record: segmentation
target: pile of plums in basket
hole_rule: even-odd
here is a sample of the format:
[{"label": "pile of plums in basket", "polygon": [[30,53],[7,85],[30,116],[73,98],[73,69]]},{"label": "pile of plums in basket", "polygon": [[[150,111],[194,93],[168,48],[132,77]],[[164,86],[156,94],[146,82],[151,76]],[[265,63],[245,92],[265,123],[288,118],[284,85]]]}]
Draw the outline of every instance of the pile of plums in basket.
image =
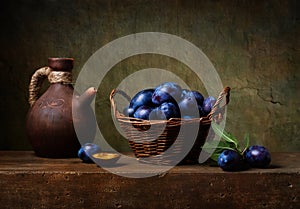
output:
[{"label": "pile of plums in basket", "polygon": [[130,102],[129,106],[123,110],[124,115],[131,117],[147,120],[167,120],[171,118],[183,118],[187,119],[194,118],[199,118],[207,115],[211,110],[216,101],[216,100],[213,96],[209,96],[206,98],[199,92],[194,90],[190,90],[184,89],[179,85],[173,82],[166,82],[161,84],[154,88],[146,89],[140,91],[134,95]]}]

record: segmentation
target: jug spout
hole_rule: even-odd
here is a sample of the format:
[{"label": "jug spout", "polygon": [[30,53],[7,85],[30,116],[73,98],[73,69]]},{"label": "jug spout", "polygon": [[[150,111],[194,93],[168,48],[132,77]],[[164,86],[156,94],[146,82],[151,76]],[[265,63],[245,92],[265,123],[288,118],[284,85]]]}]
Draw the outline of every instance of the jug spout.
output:
[{"label": "jug spout", "polygon": [[83,106],[90,105],[95,96],[97,92],[96,88],[92,87],[89,88],[80,96],[78,100],[79,106]]}]

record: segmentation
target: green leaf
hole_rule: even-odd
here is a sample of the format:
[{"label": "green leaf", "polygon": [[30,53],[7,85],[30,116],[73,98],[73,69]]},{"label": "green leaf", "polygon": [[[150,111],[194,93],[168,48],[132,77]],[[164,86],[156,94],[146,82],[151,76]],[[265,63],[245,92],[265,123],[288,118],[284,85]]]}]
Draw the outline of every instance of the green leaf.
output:
[{"label": "green leaf", "polygon": [[202,150],[203,149],[208,152],[210,153],[211,150],[215,149],[215,150],[219,149],[220,150],[227,149],[236,150],[233,148],[235,148],[233,144],[229,144],[223,141],[211,141],[207,142],[204,142],[206,143],[202,146]]},{"label": "green leaf", "polygon": [[225,147],[229,147],[234,148],[234,144],[232,143],[228,143],[227,141],[221,140],[219,142],[219,146]]},{"label": "green leaf", "polygon": [[218,147],[219,143],[218,141],[208,141],[210,142],[205,142],[205,143],[202,147],[202,149],[213,149]]},{"label": "green leaf", "polygon": [[219,158],[220,153],[213,153],[210,158],[211,159],[215,161],[218,161],[218,156]]},{"label": "green leaf", "polygon": [[223,151],[223,150],[227,149],[232,150],[236,150],[228,145],[230,144],[225,143],[227,142],[220,141],[221,144],[225,144],[223,146],[219,144],[219,146],[217,141],[213,141],[213,143],[209,142],[206,142],[202,147],[202,149],[208,153],[212,154],[211,155],[210,158],[215,161],[217,161],[218,157]]},{"label": "green leaf", "polygon": [[232,133],[228,132],[226,133],[224,130],[223,133],[228,134],[226,135],[232,139],[237,142],[238,141],[236,137],[235,139],[235,137]]},{"label": "green leaf", "polygon": [[247,132],[244,137],[245,147],[248,147],[249,145],[250,140],[249,135]]},{"label": "green leaf", "polygon": [[[220,127],[215,123],[213,121],[211,125],[216,135],[217,135],[222,138],[221,139],[220,141],[216,140],[209,141],[205,143],[202,147],[203,150],[211,154],[210,158],[214,161],[217,161],[219,156],[225,149],[232,150],[236,151],[241,154],[248,148],[249,144],[249,134],[245,134],[244,139],[242,146],[239,144],[239,142],[235,136],[229,132],[221,131]],[[241,150],[241,147],[245,148]]]},{"label": "green leaf", "polygon": [[249,146],[250,140],[249,135],[247,132],[244,136],[244,148],[242,152],[244,152]]},{"label": "green leaf", "polygon": [[207,151],[209,152],[209,150],[218,149],[222,149],[220,150],[228,149],[236,151],[235,150],[235,149],[229,146],[215,146],[211,145],[207,144],[209,145],[204,145],[202,148]]},{"label": "green leaf", "polygon": [[236,150],[240,150],[240,145],[238,140],[234,135],[229,132],[222,131],[224,132],[222,133],[228,136],[226,137],[228,137],[237,143],[228,142],[232,145],[232,148],[233,146]]},{"label": "green leaf", "polygon": [[226,131],[221,131],[218,126],[214,123],[211,124],[213,129],[217,135],[225,140],[230,143],[233,143],[237,148],[238,146],[238,142],[236,138],[231,136],[231,135],[225,132]]}]

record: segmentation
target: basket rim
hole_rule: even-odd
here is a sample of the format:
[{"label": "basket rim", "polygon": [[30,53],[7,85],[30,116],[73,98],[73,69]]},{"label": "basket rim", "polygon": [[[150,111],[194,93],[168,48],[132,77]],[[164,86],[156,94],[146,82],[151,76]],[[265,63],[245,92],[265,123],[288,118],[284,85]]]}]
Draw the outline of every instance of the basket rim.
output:
[{"label": "basket rim", "polygon": [[211,123],[212,120],[207,117],[207,116],[199,118],[193,118],[189,119],[181,118],[171,118],[167,120],[147,120],[131,117],[126,116],[118,111],[117,109],[116,112],[115,117],[119,122],[130,123],[137,125],[137,124],[144,125],[155,125],[168,123],[169,125],[174,124],[193,123]]},{"label": "basket rim", "polygon": [[[175,123],[181,123],[179,124],[186,123],[205,123],[209,124],[214,120],[220,120],[224,113],[225,106],[229,103],[230,91],[230,87],[225,87],[221,92],[218,97],[210,113],[206,116],[205,116],[198,118],[189,118],[191,119],[183,118],[171,118],[167,120],[146,120],[132,117],[126,116],[118,111],[116,104],[114,100],[114,97],[117,93],[120,94],[130,102],[131,98],[122,90],[114,89],[111,91],[110,98],[110,102],[116,119],[121,122],[125,122],[134,124],[149,125],[168,123],[170,124]],[[225,97],[225,103],[222,107],[219,106],[221,102]]]}]

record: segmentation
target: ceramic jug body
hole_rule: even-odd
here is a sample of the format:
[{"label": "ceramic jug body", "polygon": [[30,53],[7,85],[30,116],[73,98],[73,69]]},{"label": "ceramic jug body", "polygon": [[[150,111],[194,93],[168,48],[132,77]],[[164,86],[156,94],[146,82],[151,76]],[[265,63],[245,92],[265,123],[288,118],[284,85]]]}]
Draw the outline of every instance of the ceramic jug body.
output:
[{"label": "ceramic jug body", "polygon": [[[30,101],[31,107],[28,112],[26,120],[26,128],[28,139],[38,157],[61,158],[76,157],[79,149],[81,145],[74,129],[74,122],[72,112],[72,104],[74,103],[73,99],[79,100],[79,95],[74,97],[74,90],[71,84],[71,78],[70,78],[74,60],[70,58],[49,58],[47,67],[39,69],[40,71],[32,77],[30,91]],[[92,140],[95,134],[96,121],[92,109],[87,105],[81,109],[79,104],[77,109],[73,110],[78,116],[76,119],[76,126],[87,128],[89,130],[84,137],[88,140]],[[47,76],[51,84],[44,94],[38,98],[37,94],[39,90],[40,86],[43,81],[40,81]],[[96,91],[94,88],[94,91],[88,95],[91,97],[85,99],[90,101],[94,98]]]}]

